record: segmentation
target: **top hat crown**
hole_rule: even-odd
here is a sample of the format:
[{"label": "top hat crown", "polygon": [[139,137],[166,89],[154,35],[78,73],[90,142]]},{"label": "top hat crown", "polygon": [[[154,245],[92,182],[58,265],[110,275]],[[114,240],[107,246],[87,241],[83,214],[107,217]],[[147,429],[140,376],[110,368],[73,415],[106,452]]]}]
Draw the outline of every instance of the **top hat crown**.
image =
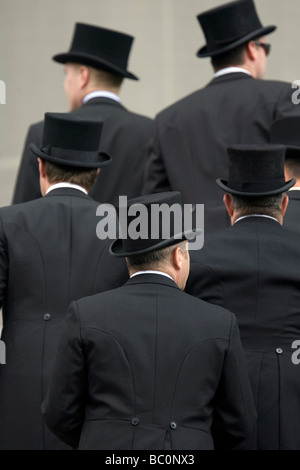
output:
[{"label": "top hat crown", "polygon": [[76,23],[72,41],[69,51],[64,53],[56,54],[53,58],[54,61],[64,64],[68,62],[78,63],[109,71],[130,79],[139,80],[136,76],[127,70],[127,65],[130,52],[134,38],[127,34],[100,27],[82,23]]},{"label": "top hat crown", "polygon": [[286,191],[295,184],[295,179],[286,182],[284,176],[285,146],[273,144],[251,145],[244,145],[240,144],[232,146],[227,149],[229,160],[229,175],[228,180],[217,179],[218,186],[226,192],[234,195],[245,196],[269,196],[279,194]]},{"label": "top hat crown", "polygon": [[300,159],[300,116],[290,116],[283,118],[274,121],[271,127],[271,142],[274,143],[281,144],[286,146],[286,152],[285,159],[295,158]]},{"label": "top hat crown", "polygon": [[198,15],[197,17],[205,36],[207,44],[198,50],[197,55],[199,58],[213,56],[224,53],[240,45],[244,44],[253,39],[267,35],[275,30],[276,26],[270,26],[264,27],[261,23],[256,11],[253,0],[239,0],[214,8]]},{"label": "top hat crown", "polygon": [[42,143],[40,149],[32,142],[29,146],[33,153],[43,159],[59,165],[90,168],[98,168],[108,164],[112,161],[110,156],[103,152],[99,152],[99,148],[103,122],[94,120],[80,119],[75,115],[68,113],[45,113]]}]

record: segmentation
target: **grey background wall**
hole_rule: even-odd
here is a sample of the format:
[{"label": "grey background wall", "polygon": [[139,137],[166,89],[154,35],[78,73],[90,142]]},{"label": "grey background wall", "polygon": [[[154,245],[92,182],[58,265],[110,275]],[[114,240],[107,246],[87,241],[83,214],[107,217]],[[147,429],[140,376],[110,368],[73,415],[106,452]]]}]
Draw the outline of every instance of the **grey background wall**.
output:
[{"label": "grey background wall", "polygon": [[[63,66],[50,60],[54,54],[68,50],[75,22],[85,22],[119,30],[133,35],[135,39],[129,62],[129,70],[141,77],[139,82],[125,80],[120,96],[124,105],[134,111],[153,116],[164,107],[207,83],[213,77],[209,59],[198,59],[195,52],[206,43],[196,17],[202,11],[227,2],[223,0],[37,0],[0,0],[0,79],[6,83],[6,104],[0,104],[0,206],[10,204],[17,170],[27,129],[30,124],[43,118],[44,113],[48,111],[64,112],[69,108],[63,90]],[[272,44],[272,51],[268,61],[267,78],[284,80],[292,82],[300,78],[300,62],[299,58],[300,30],[299,26],[300,10],[300,0],[256,0],[256,6],[263,25],[275,24],[279,29],[267,38]]]}]

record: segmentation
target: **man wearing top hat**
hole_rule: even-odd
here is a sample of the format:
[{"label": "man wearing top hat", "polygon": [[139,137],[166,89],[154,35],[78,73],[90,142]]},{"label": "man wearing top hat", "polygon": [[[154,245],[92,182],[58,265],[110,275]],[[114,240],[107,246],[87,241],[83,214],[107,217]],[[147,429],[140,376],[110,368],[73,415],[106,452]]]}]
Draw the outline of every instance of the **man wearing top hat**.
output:
[{"label": "man wearing top hat", "polygon": [[186,291],[204,300],[226,308],[235,313],[241,333],[242,344],[246,353],[248,367],[258,418],[256,431],[242,447],[263,450],[300,450],[300,423],[298,418],[300,411],[300,379],[297,347],[300,337],[300,318],[299,314],[300,296],[300,255],[299,236],[283,228],[282,223],[288,203],[287,191],[293,186],[295,180],[284,181],[285,146],[266,144],[261,145],[238,145],[228,148],[229,162],[229,178],[217,180],[218,186],[225,192],[224,202],[231,221],[231,227],[207,236],[202,250],[191,252],[191,268]]},{"label": "man wearing top hat", "polygon": [[145,174],[144,193],[151,193],[169,189],[181,191],[184,203],[205,205],[205,233],[224,228],[230,223],[215,186],[215,180],[221,173],[225,178],[228,172],[226,150],[229,145],[241,143],[265,143],[270,141],[270,127],[274,120],[289,114],[300,114],[300,107],[293,105],[291,84],[277,81],[262,80],[265,71],[267,56],[270,51],[270,44],[266,44],[266,37],[275,30],[275,26],[263,26],[258,17],[253,0],[238,0],[199,14],[198,19],[206,39],[206,45],[198,51],[197,56],[201,58],[210,57],[215,74],[212,80],[208,85],[175,103],[158,114],[155,118],[153,132],[148,154],[148,161]]},{"label": "man wearing top hat", "polygon": [[[64,64],[65,77],[64,88],[69,104],[71,113],[85,119],[101,119],[104,123],[100,150],[115,155],[112,164],[102,170],[90,192],[91,197],[98,201],[117,204],[119,195],[135,197],[141,194],[146,153],[146,146],[150,137],[152,119],[132,112],[127,109],[122,105],[119,95],[123,79],[138,80],[138,77],[127,69],[128,60],[134,38],[130,35],[113,30],[83,23],[76,23],[70,48],[68,52],[56,54],[53,58],[56,63]],[[41,144],[43,129],[43,121],[30,126],[25,143],[14,190],[13,204],[35,199],[41,196],[39,184],[38,167],[36,160],[28,148],[29,142],[34,142],[38,148]]]},{"label": "man wearing top hat", "polygon": [[281,144],[286,146],[285,163],[285,167],[284,165],[286,179],[294,178],[296,181],[295,185],[288,191],[289,200],[289,204],[284,218],[283,225],[287,229],[300,234],[300,135],[300,117],[296,116],[290,116],[292,117],[281,118],[273,123],[271,129],[271,138],[272,142]]},{"label": "man wearing top hat", "polygon": [[128,450],[229,449],[247,437],[254,425],[256,418],[250,384],[235,317],[231,312],[199,300],[182,292],[189,272],[189,255],[187,239],[191,233],[186,229],[180,233],[175,230],[176,222],[169,219],[170,237],[164,237],[162,226],[158,238],[150,238],[156,223],[149,215],[151,206],[157,204],[171,207],[182,202],[179,192],[168,192],[128,200],[128,215],[136,212],[136,207],[142,205],[147,209],[148,237],[125,237],[129,225],[134,222],[134,216],[120,219],[122,237],[111,244],[110,252],[114,258],[126,258],[130,279],[121,288],[73,302],[69,308],[63,332],[61,336],[48,392],[42,407],[46,423],[57,436],[74,448],[85,449]]},{"label": "man wearing top hat", "polygon": [[0,209],[0,306],[3,310],[3,329],[1,338],[6,347],[6,365],[0,365],[0,450],[32,450],[68,448],[51,433],[44,423],[40,410],[48,385],[50,372],[67,307],[72,300],[122,285],[128,278],[126,263],[110,257],[108,249],[108,240],[99,240],[96,235],[96,211],[99,204],[88,196],[87,192],[95,181],[98,172],[112,161],[109,155],[98,151],[103,124],[99,121],[80,120],[71,114],[56,114],[46,113],[42,144],[38,149],[34,143],[30,143],[30,149],[39,162],[41,192],[45,196],[37,200]]}]

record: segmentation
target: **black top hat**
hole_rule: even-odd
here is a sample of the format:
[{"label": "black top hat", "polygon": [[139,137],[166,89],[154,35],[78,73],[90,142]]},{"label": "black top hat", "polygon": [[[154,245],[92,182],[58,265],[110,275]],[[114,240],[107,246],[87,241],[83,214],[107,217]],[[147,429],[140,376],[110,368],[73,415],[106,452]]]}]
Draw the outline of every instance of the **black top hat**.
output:
[{"label": "black top hat", "polygon": [[[138,255],[151,252],[179,243],[184,240],[189,240],[202,231],[199,229],[185,229],[183,213],[183,206],[180,192],[174,191],[152,194],[138,197],[127,201],[126,205],[118,207],[119,214],[120,238],[114,241],[110,247],[110,254],[116,257],[124,257]],[[130,236],[130,224],[138,217],[143,217],[142,222],[146,230],[142,237],[139,238]],[[159,207],[166,210],[166,214],[158,216],[153,206]],[[175,205],[177,206],[178,212],[174,211],[174,217],[170,209]],[[168,223],[167,227],[164,227],[164,223]],[[121,210],[124,211],[121,217]],[[134,225],[137,225],[135,221]]]},{"label": "black top hat", "polygon": [[72,41],[69,52],[57,54],[53,56],[53,60],[64,64],[68,62],[79,63],[112,72],[130,79],[138,80],[138,77],[126,70],[129,55],[132,44],[134,38],[126,34],[96,26],[80,23],[76,23]]},{"label": "black top hat", "polygon": [[295,179],[285,182],[284,174],[285,146],[281,145],[263,144],[261,145],[235,145],[227,149],[229,160],[229,176],[228,181],[221,179],[216,180],[218,186],[226,192],[234,195],[245,196],[268,196],[282,193],[286,191],[296,183]]},{"label": "black top hat", "polygon": [[102,121],[88,120],[83,120],[69,113],[46,113],[45,115],[42,145],[38,149],[33,142],[28,145],[32,152],[43,159],[59,165],[89,168],[98,168],[111,163],[112,160],[110,156],[103,152],[99,152],[99,146],[103,123]]},{"label": "black top hat", "polygon": [[300,159],[300,116],[291,116],[289,117],[281,118],[274,122],[271,127],[271,142],[274,143],[281,144],[286,146],[286,150],[285,159]]},{"label": "black top hat", "polygon": [[224,53],[238,46],[248,42],[253,39],[267,35],[274,31],[277,26],[271,26],[263,27],[257,14],[253,0],[238,0],[215,8],[198,15],[197,17],[200,24],[206,37],[207,45],[198,50],[197,56],[202,58],[219,54]]}]

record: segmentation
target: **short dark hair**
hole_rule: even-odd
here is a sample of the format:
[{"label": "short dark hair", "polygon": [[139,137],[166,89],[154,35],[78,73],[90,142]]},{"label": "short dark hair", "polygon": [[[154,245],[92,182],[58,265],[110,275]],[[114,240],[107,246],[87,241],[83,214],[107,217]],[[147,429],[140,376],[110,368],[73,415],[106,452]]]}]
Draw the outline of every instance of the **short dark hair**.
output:
[{"label": "short dark hair", "polygon": [[45,165],[45,170],[48,181],[53,184],[60,182],[67,182],[79,185],[83,187],[88,191],[89,191],[95,182],[97,175],[97,168],[73,167],[74,166],[57,165],[44,159]]},{"label": "short dark hair", "polygon": [[184,253],[186,250],[186,241],[180,241],[182,242],[164,248],[147,253],[143,254],[139,254],[127,257],[127,263],[128,267],[132,268],[136,268],[142,270],[148,269],[152,269],[158,266],[162,263],[169,261],[172,253],[175,248],[179,246]]},{"label": "short dark hair", "polygon": [[263,215],[267,215],[275,217],[281,214],[281,205],[286,193],[280,193],[280,194],[269,196],[258,196],[260,197],[230,195],[233,201],[234,209],[242,215],[249,215],[254,214]]},{"label": "short dark hair", "polygon": [[231,50],[221,54],[216,55],[211,58],[211,62],[214,69],[216,71],[227,66],[235,66],[242,65],[244,61],[244,52],[246,44],[245,43]]}]

